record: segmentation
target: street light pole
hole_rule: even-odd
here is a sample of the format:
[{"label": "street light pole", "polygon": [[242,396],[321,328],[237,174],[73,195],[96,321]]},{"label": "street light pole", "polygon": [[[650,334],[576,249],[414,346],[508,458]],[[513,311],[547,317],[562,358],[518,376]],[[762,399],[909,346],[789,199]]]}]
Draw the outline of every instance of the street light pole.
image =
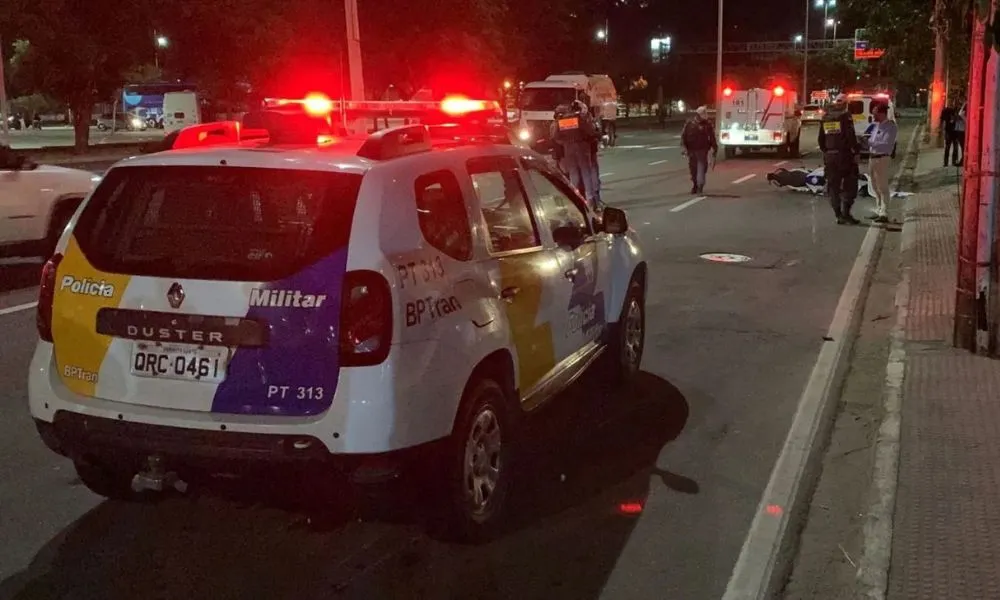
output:
[{"label": "street light pole", "polygon": [[363,101],[365,97],[363,78],[360,39],[360,30],[358,16],[357,0],[344,0],[345,6],[348,59],[351,99],[355,101]]},{"label": "street light pole", "polygon": [[803,40],[803,48],[804,54],[803,71],[802,98],[808,98],[808,65],[809,33],[810,11],[810,5],[809,0],[805,0],[806,13],[805,24],[805,28]]},{"label": "street light pole", "polygon": [[723,46],[723,0],[718,0],[717,44],[716,76],[715,95],[715,107],[716,111],[715,115],[717,136],[721,136],[722,124],[722,68]]}]

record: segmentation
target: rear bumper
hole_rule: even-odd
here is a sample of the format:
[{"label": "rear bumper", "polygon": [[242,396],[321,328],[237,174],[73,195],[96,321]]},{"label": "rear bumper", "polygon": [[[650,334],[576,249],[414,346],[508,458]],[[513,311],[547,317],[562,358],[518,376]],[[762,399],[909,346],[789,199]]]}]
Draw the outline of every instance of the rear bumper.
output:
[{"label": "rear bumper", "polygon": [[288,475],[298,473],[331,473],[358,483],[374,484],[393,479],[435,448],[435,444],[379,454],[330,454],[319,440],[310,436],[197,430],[123,421],[59,411],[51,423],[35,419],[36,428],[45,445],[55,452],[71,459],[91,461],[116,466],[127,472],[138,472],[146,466],[148,456],[159,456],[168,469],[180,473],[185,477],[198,473],[206,475],[232,473],[243,476],[264,473]]},{"label": "rear bumper", "polygon": [[784,133],[781,139],[773,139],[773,133],[767,132],[758,135],[758,139],[746,139],[742,133],[738,134],[731,134],[727,137],[720,136],[719,141],[720,146],[739,147],[778,147],[784,145],[788,135]]}]

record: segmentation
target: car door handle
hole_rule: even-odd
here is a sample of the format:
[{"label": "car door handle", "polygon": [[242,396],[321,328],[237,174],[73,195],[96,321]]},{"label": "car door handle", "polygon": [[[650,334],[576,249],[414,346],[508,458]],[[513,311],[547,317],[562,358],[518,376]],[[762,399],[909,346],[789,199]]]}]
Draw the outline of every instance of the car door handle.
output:
[{"label": "car door handle", "polygon": [[520,292],[520,288],[516,286],[512,286],[503,289],[500,294],[500,298],[506,302],[512,303],[516,295]]},{"label": "car door handle", "polygon": [[567,279],[571,280],[575,280],[576,277],[578,273],[578,268],[573,268],[568,270],[564,272],[564,274]]}]

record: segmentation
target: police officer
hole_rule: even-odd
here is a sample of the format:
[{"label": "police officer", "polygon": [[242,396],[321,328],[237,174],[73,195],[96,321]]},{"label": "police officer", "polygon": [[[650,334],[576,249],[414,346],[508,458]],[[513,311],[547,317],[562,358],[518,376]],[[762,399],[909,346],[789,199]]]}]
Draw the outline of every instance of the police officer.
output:
[{"label": "police officer", "polygon": [[585,105],[577,100],[569,107],[558,107],[551,128],[551,138],[562,148],[563,154],[562,165],[573,186],[582,192],[593,208],[599,208],[598,193],[595,183],[596,179],[591,154],[591,140],[595,133],[595,126]]},{"label": "police officer", "polygon": [[859,172],[860,145],[855,132],[852,118],[848,110],[846,96],[841,94],[835,100],[821,120],[819,131],[818,143],[824,157],[824,168],[828,194],[838,224],[858,224],[861,223],[850,214],[857,194]]}]

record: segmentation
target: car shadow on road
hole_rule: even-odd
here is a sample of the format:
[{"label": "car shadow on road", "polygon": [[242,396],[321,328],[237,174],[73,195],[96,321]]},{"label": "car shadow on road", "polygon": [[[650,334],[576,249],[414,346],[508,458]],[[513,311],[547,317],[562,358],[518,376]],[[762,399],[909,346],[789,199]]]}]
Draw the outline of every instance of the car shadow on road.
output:
[{"label": "car shadow on road", "polygon": [[[254,598],[463,599],[598,598],[639,521],[650,516],[644,505],[649,494],[698,494],[699,484],[660,465],[664,447],[681,433],[688,419],[688,404],[682,394],[668,382],[644,371],[628,389],[612,389],[594,377],[586,377],[528,421],[510,529],[499,539],[481,546],[450,543],[432,535],[415,522],[360,521],[350,508],[337,509],[339,526],[321,529],[302,526],[302,514],[275,506],[242,506],[215,498],[173,499],[154,506],[104,502],[66,529],[39,551],[28,569],[0,583],[0,599],[37,600],[80,598],[209,598],[213,600]],[[655,515],[656,519],[683,519],[683,515]],[[301,496],[310,489],[285,490]]]}]

